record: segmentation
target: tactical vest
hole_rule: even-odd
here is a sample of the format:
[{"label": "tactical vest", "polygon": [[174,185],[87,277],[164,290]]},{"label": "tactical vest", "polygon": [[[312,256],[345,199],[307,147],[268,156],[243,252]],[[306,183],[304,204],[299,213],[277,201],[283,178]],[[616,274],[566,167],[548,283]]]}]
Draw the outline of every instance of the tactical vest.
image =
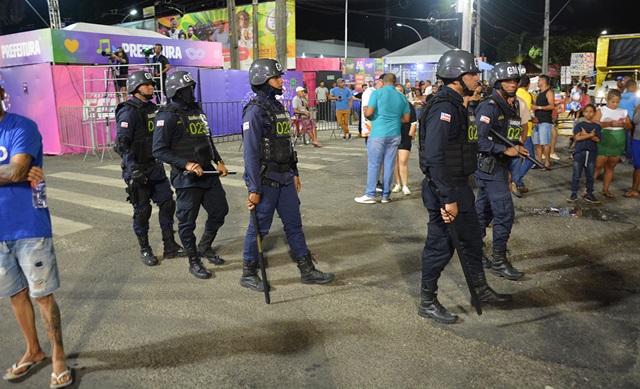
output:
[{"label": "tactical vest", "polygon": [[[424,148],[427,129],[426,126],[426,119],[433,105],[439,102],[446,101],[452,104],[457,110],[457,114],[452,114],[450,119],[452,127],[458,129],[454,133],[450,133],[445,151],[445,163],[452,177],[466,177],[473,173],[477,168],[476,155],[477,129],[469,124],[467,109],[459,102],[445,95],[433,97],[422,110],[419,125],[419,131],[420,167],[424,174],[428,175],[424,153]],[[475,142],[472,138],[475,129]]]},{"label": "tactical vest", "polygon": [[291,139],[291,118],[289,112],[280,104],[277,110],[261,101],[254,99],[247,104],[244,109],[253,104],[265,110],[269,118],[271,124],[271,128],[268,134],[261,139],[260,152],[261,171],[287,172],[296,165],[297,160]]},{"label": "tactical vest", "polygon": [[[498,120],[491,124],[491,128],[510,141],[517,144],[521,141],[521,135],[523,130],[519,112],[519,103],[517,99],[514,100],[514,104],[510,106],[492,96],[487,98],[489,104],[496,104],[500,109],[502,115],[498,117]],[[498,139],[493,139],[494,142],[500,144],[504,144]]]},{"label": "tactical vest", "polygon": [[129,100],[117,106],[116,113],[127,105],[134,107],[139,114],[143,124],[143,128],[134,128],[131,148],[133,152],[136,163],[143,169],[153,166],[156,162],[152,154],[153,134],[155,127],[155,118],[157,114],[157,107],[154,103],[144,104],[138,101]]},{"label": "tactical vest", "polygon": [[178,156],[189,161],[195,161],[205,170],[212,170],[214,155],[211,143],[210,132],[206,116],[200,108],[196,106],[196,112],[187,113],[171,104],[166,105],[160,112],[170,112],[178,116],[177,127],[177,131],[182,132],[183,136],[176,142],[172,142],[171,151]]}]

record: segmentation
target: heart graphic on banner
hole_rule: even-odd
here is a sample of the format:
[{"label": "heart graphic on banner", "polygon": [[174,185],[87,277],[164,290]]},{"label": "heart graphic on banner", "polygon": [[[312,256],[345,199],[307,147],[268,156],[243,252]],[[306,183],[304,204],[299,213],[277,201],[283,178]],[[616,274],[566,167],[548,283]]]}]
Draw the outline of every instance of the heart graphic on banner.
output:
[{"label": "heart graphic on banner", "polygon": [[79,42],[76,40],[74,40],[66,39],[64,42],[65,47],[72,53],[74,53],[79,47]]}]

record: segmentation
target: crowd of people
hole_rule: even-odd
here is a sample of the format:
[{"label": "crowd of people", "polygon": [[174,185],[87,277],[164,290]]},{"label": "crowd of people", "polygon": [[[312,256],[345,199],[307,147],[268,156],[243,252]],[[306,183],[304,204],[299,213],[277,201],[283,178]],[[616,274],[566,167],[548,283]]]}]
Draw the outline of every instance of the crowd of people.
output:
[{"label": "crowd of people", "polygon": [[[525,274],[513,267],[506,254],[515,215],[513,198],[529,191],[522,181],[530,169],[552,170],[554,112],[558,110],[549,77],[540,75],[536,97],[529,93],[530,80],[518,65],[506,62],[496,63],[487,82],[480,82],[477,61],[469,51],[450,50],[440,58],[437,70],[438,81],[399,84],[393,72],[382,75],[357,96],[340,79],[330,91],[321,83],[314,93],[320,105],[336,101],[336,117],[346,141],[351,138],[348,115],[354,98],[362,102],[361,132],[367,147],[367,185],[363,196],[354,198],[357,203],[370,204],[390,202],[392,193],[411,194],[408,181],[408,161],[414,137],[418,135],[420,169],[423,173],[422,200],[429,214],[428,231],[422,255],[421,298],[417,314],[444,323],[454,323],[458,318],[438,301],[438,279],[456,249],[461,259],[474,306],[509,304],[512,296],[495,292],[488,284],[484,271],[511,280],[519,280]],[[130,99],[118,105],[116,150],[123,160],[122,174],[133,209],[133,230],[140,247],[140,258],[147,267],[160,263],[150,247],[148,235],[152,201],[158,206],[165,258],[188,257],[188,271],[199,279],[211,278],[212,272],[203,265],[202,258],[219,267],[226,262],[211,247],[230,210],[220,177],[230,174],[210,135],[207,118],[195,97],[196,82],[189,72],[179,70],[166,77],[166,95],[170,102],[159,109],[153,102],[155,81],[153,74],[138,70],[128,75],[125,87]],[[15,222],[0,228],[0,267],[11,270],[0,274],[0,297],[10,297],[14,313],[27,341],[27,352],[2,377],[9,381],[19,380],[45,359],[35,331],[34,312],[30,297],[37,302],[53,349],[50,388],[66,387],[73,382],[62,344],[60,313],[52,293],[59,288],[58,271],[53,247],[50,217],[43,190],[42,141],[34,121],[0,109],[0,192],[0,218]],[[301,189],[296,153],[291,142],[292,117],[277,97],[283,94],[283,67],[272,58],[253,61],[248,76],[255,97],[243,108],[244,178],[247,188],[247,208],[256,216],[250,219],[245,236],[240,286],[262,293],[269,286],[258,276],[259,241],[268,235],[277,209],[303,284],[327,284],[336,276],[318,270],[304,235],[298,195]],[[632,187],[624,196],[639,197],[640,174],[640,133],[630,131],[640,124],[640,101],[635,80],[623,79],[606,96],[606,106],[598,107],[584,99],[576,114],[572,148],[573,172],[569,202],[577,201],[582,173],[586,178],[585,201],[599,203],[593,192],[595,178],[603,172],[602,196],[609,197],[615,167],[624,153],[634,164]],[[310,113],[307,89],[299,86],[293,106],[295,117],[308,127],[314,146],[321,147]],[[208,213],[203,234],[198,242],[194,233],[200,206]],[[488,225],[493,224],[492,253],[484,240]],[[174,215],[178,220],[178,233],[182,246],[174,240]],[[468,181],[473,174],[478,198]],[[162,163],[172,166],[169,179]],[[0,101],[5,95],[0,86]]]}]

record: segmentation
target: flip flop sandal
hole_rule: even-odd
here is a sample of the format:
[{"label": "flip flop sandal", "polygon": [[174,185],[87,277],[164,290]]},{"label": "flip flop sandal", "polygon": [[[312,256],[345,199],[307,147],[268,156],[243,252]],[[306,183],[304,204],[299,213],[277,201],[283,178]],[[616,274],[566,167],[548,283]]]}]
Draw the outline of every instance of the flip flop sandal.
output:
[{"label": "flip flop sandal", "polygon": [[[51,389],[55,389],[67,387],[73,383],[73,377],[71,376],[71,372],[69,368],[67,366],[67,370],[64,371],[58,375],[57,375],[53,372],[52,371],[51,376],[55,381],[55,383],[51,383],[50,386]],[[60,383],[60,379],[64,377],[64,376],[68,375],[70,379],[66,382]]]},{"label": "flip flop sandal", "polygon": [[37,361],[29,361],[18,365],[17,363],[10,368],[14,371],[26,368],[25,370],[20,373],[16,374],[11,372],[8,372],[3,375],[3,379],[8,381],[15,380],[19,378],[23,377],[28,374],[31,370],[33,368],[42,362],[45,358],[41,359],[43,360]]},{"label": "flip flop sandal", "polygon": [[614,198],[614,195],[611,193],[608,192],[604,193],[606,192],[601,192],[602,195],[608,198]]}]

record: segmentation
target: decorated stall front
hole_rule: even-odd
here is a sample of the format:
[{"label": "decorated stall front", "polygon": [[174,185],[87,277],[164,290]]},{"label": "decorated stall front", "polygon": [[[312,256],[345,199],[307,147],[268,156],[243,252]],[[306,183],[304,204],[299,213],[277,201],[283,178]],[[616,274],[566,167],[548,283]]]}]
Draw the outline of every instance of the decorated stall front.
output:
[{"label": "decorated stall front", "polygon": [[[202,68],[221,68],[223,64],[221,43],[215,42],[204,42],[171,40],[157,34],[146,37],[96,32],[44,29],[9,35],[0,36],[0,81],[7,93],[4,102],[9,111],[24,115],[36,121],[43,136],[44,152],[48,154],[59,154],[73,150],[63,148],[63,130],[68,129],[68,125],[61,125],[60,113],[64,107],[88,107],[94,105],[114,106],[115,84],[107,81],[113,64],[108,61],[108,55],[120,47],[128,54],[130,64],[138,65],[131,70],[148,68],[145,51],[158,43],[163,44],[163,53],[171,63],[172,68],[186,69],[196,73]],[[81,111],[79,120],[86,121],[86,114]]]}]

